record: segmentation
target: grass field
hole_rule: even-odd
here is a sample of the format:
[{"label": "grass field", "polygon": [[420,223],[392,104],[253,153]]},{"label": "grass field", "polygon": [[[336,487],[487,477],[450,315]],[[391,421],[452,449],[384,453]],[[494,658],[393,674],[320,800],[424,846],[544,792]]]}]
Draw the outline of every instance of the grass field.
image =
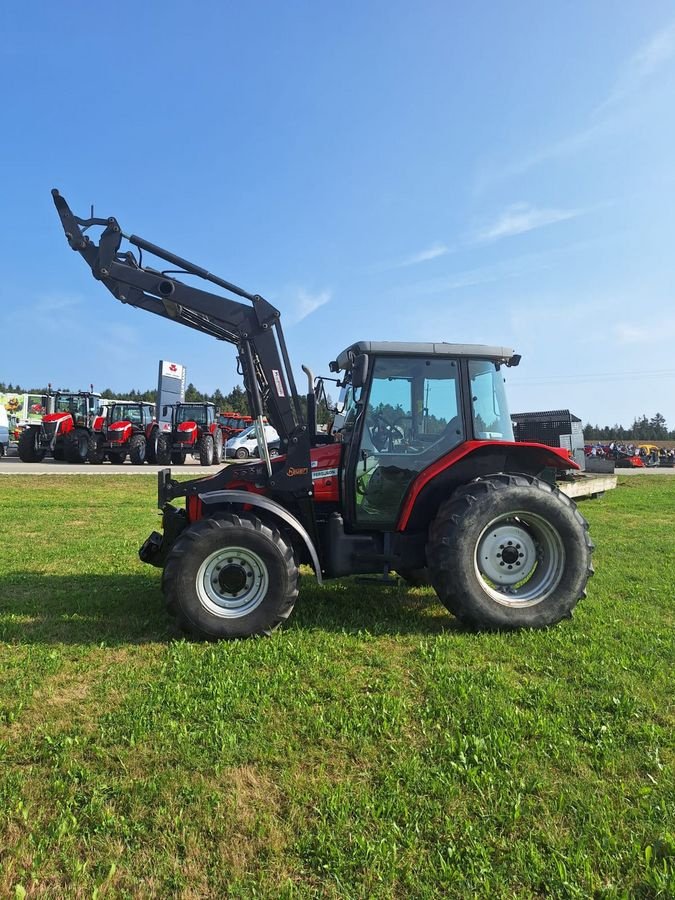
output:
[{"label": "grass field", "polygon": [[136,548],[157,524],[155,479],[149,477],[1,477],[0,481],[0,896],[137,897],[674,897],[673,693],[675,573],[675,478],[633,477],[603,499],[582,505],[596,543],[596,576],[574,619],[547,632],[479,635],[460,629],[427,590],[373,587],[347,580],[320,588],[307,576],[289,627],[269,639],[207,645],[185,642],[173,633],[162,607],[158,571],[139,564]]}]

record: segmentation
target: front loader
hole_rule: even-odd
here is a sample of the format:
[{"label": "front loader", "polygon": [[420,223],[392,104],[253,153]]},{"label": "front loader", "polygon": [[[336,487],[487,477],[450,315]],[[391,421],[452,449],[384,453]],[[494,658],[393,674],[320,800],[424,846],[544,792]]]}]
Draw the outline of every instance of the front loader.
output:
[{"label": "front loader", "polygon": [[[295,383],[277,309],[268,302],[135,235],[124,236],[116,219],[77,218],[57,191],[52,192],[68,242],[116,299],[235,345],[250,408],[257,426],[260,460],[229,466],[212,476],[177,482],[168,468],[158,472],[158,505],[163,514],[163,533],[153,532],[139,551],[142,560],[163,568],[162,586],[168,608],[186,632],[205,640],[268,634],[289,617],[298,595],[298,566],[308,563],[319,581],[357,574],[388,577],[392,569],[412,584],[430,583],[447,609],[468,625],[480,629],[542,628],[571,615],[593,571],[588,526],[572,501],[555,488],[555,473],[578,468],[565,451],[534,443],[514,443],[504,388],[504,371],[521,360],[510,348],[469,344],[357,341],[338,354],[330,364],[342,387],[342,408],[329,435],[316,429],[316,402],[324,387],[309,376],[305,415]],[[281,455],[271,459],[264,437],[263,414],[279,434]],[[221,289],[222,294],[186,283],[176,275],[195,276]],[[169,264],[163,270],[142,263],[149,254]],[[102,227],[98,244],[85,236],[86,228]],[[119,251],[123,237],[134,250]]]}]

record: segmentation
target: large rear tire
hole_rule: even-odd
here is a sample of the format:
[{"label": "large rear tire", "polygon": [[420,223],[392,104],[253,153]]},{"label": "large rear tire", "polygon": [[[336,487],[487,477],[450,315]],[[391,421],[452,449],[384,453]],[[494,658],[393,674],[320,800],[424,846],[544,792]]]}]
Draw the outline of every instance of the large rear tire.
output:
[{"label": "large rear tire", "polygon": [[18,453],[21,461],[25,462],[34,463],[42,461],[45,455],[46,451],[40,447],[39,443],[40,429],[36,426],[32,426],[24,429],[19,436],[18,445]]},{"label": "large rear tire", "polygon": [[89,450],[89,435],[86,429],[82,428],[76,428],[64,435],[63,444],[65,460],[69,463],[78,464],[82,464],[86,462]]},{"label": "large rear tire", "polygon": [[145,462],[146,456],[146,437],[142,434],[136,434],[131,437],[129,444],[129,456],[130,460],[133,465],[141,465]]},{"label": "large rear tire", "polygon": [[464,623],[481,629],[544,628],[570,616],[579,599],[585,596],[586,583],[593,572],[591,557],[593,546],[588,534],[588,524],[568,497],[547,484],[527,475],[497,474],[477,479],[458,489],[440,508],[430,529],[427,557],[431,581],[442,603]]},{"label": "large rear tire", "polygon": [[176,615],[179,625],[195,638],[212,640],[270,634],[289,617],[298,595],[298,567],[291,541],[274,526],[265,523],[253,514],[222,513],[220,517],[203,519],[186,528],[179,536],[169,554],[163,574],[162,585],[168,611]]},{"label": "large rear tire", "polygon": [[206,467],[210,467],[214,462],[214,441],[211,434],[203,434],[199,441],[198,450],[200,465]]}]

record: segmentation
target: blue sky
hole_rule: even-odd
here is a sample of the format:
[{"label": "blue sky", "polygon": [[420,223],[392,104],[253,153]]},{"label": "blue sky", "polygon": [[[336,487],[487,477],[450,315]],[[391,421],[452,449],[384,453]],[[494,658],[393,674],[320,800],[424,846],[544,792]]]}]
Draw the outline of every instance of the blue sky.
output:
[{"label": "blue sky", "polygon": [[636,415],[660,411],[675,428],[675,10],[672,3],[396,2],[129,3],[1,4],[3,105],[0,318],[0,381],[126,389],[153,386],[159,357],[182,361],[198,388],[227,390],[237,383],[234,348],[114,302],[65,243],[48,191],[57,185],[78,214],[116,215],[126,232],[140,234],[267,298],[280,308],[297,375],[303,362],[320,374],[343,347],[357,339],[479,342],[513,346],[524,358],[508,379],[512,411],[568,407],[586,421],[629,424]]}]

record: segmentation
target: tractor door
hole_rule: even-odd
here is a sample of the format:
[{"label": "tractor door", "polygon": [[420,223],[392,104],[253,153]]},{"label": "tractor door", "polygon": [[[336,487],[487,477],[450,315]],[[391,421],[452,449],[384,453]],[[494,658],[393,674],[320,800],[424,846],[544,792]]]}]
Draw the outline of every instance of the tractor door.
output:
[{"label": "tractor door", "polygon": [[407,488],[417,474],[464,440],[466,432],[462,414],[459,360],[417,357],[382,356],[372,360],[369,382],[362,390],[357,406],[356,423],[351,441],[345,473],[344,496],[348,498],[347,509],[350,520],[361,529],[387,530],[394,527]]}]

